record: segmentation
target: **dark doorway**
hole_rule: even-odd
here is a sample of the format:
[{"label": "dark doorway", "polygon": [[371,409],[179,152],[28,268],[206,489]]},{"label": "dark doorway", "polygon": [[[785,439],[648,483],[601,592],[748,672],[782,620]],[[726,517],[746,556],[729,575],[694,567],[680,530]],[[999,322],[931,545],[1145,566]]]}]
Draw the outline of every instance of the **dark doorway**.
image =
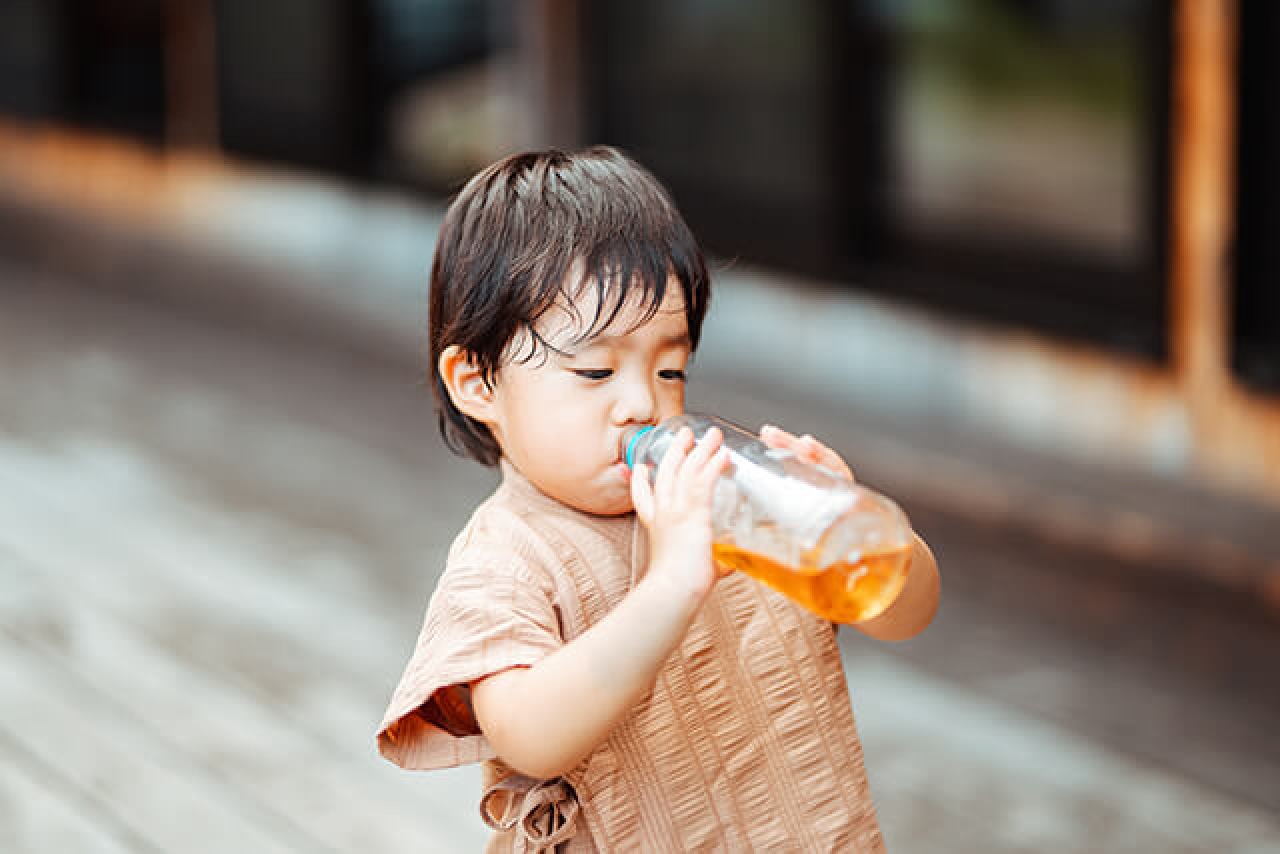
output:
[{"label": "dark doorway", "polygon": [[1275,81],[1280,80],[1280,54],[1276,47],[1280,34],[1280,8],[1273,3],[1248,2],[1240,4],[1237,194],[1237,239],[1234,258],[1233,365],[1239,376],[1250,384],[1273,391],[1280,390],[1280,164],[1276,156],[1280,149],[1280,111],[1276,110]]}]

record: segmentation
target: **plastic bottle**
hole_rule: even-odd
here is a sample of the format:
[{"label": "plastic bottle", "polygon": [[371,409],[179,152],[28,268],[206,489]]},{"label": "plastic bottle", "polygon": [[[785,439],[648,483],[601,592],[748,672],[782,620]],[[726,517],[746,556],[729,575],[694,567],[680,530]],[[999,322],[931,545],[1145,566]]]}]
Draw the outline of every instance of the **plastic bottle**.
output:
[{"label": "plastic bottle", "polygon": [[657,465],[681,427],[689,427],[698,439],[712,427],[721,428],[731,464],[715,487],[712,517],[713,553],[717,562],[743,572],[777,590],[823,618],[850,624],[875,617],[894,601],[904,583],[913,539],[907,518],[893,501],[820,466],[803,461],[790,451],[771,448],[743,428],[713,416],[686,414],[669,419],[656,427],[640,427],[624,439],[626,465]]}]

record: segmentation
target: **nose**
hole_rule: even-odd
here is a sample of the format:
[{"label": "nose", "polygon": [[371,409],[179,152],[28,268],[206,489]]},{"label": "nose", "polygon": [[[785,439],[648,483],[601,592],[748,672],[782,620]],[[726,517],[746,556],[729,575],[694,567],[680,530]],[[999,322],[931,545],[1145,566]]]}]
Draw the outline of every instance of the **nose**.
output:
[{"label": "nose", "polygon": [[655,417],[657,405],[655,390],[648,379],[640,377],[631,377],[618,384],[618,397],[615,403],[614,412],[616,423],[623,425],[634,423],[651,423]]}]

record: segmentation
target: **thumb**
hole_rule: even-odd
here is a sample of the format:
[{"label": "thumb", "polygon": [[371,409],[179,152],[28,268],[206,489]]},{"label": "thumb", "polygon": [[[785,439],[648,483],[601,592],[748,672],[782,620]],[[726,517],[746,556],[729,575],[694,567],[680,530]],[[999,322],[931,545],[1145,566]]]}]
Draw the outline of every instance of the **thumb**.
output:
[{"label": "thumb", "polygon": [[641,520],[647,524],[651,521],[653,513],[653,495],[649,480],[649,466],[642,464],[634,467],[630,480],[631,494],[634,508]]}]

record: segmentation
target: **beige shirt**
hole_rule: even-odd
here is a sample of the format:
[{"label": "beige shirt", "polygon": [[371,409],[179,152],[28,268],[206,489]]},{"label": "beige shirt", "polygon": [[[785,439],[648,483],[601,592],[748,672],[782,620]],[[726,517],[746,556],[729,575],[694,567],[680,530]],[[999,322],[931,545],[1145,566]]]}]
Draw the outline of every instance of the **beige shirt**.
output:
[{"label": "beige shirt", "polygon": [[502,485],[478,509],[454,543],[417,644],[377,735],[382,755],[406,769],[447,768],[470,762],[486,763],[481,815],[496,830],[489,851],[883,851],[833,627],[762,585],[736,572],[718,583],[683,640],[660,671],[652,690],[580,766],[552,781],[534,781],[504,766],[476,725],[467,684],[510,667],[532,665],[601,620],[634,585],[645,564],[643,528],[633,515],[601,518],[577,511],[547,497],[504,461]]}]

